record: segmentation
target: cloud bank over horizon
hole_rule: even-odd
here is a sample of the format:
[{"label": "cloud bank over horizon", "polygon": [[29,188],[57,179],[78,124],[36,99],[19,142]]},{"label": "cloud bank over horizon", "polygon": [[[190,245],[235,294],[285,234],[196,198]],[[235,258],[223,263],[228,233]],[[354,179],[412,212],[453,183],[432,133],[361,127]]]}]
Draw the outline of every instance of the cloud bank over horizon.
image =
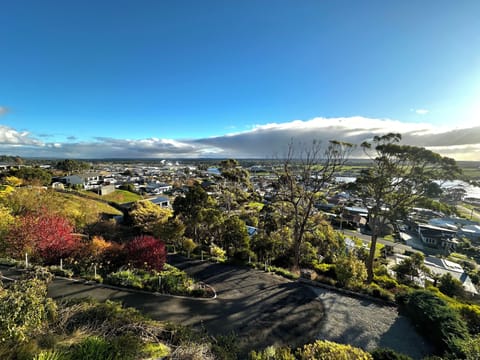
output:
[{"label": "cloud bank over horizon", "polygon": [[[207,158],[264,158],[283,157],[290,142],[307,144],[314,140],[318,140],[326,144],[330,140],[338,140],[358,144],[375,136],[391,132],[402,133],[402,144],[422,146],[446,156],[465,161],[480,160],[480,126],[459,128],[455,127],[440,127],[425,123],[409,123],[387,119],[376,119],[357,116],[352,117],[325,118],[319,117],[309,120],[296,120],[289,122],[254,125],[251,130],[198,139],[165,139],[158,137],[161,133],[146,139],[120,139],[109,137],[97,137],[88,141],[80,141],[74,136],[69,136],[65,142],[49,142],[42,140],[42,136],[35,136],[27,131],[22,131],[0,124],[0,154],[28,157],[61,158]],[[358,152],[352,155],[359,158],[362,153]]]}]

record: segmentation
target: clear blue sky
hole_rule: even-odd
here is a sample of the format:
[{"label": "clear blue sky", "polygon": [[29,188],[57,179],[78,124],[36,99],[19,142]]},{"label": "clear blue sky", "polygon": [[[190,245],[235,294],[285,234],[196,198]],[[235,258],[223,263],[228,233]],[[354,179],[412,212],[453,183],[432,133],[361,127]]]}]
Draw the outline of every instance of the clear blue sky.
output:
[{"label": "clear blue sky", "polygon": [[317,117],[331,118],[357,116],[379,119],[393,119],[408,123],[427,123],[435,125],[472,124],[480,114],[480,0],[419,0],[365,1],[351,0],[240,0],[236,1],[188,0],[85,0],[79,1],[11,0],[1,2],[0,15],[0,124],[46,142],[63,142],[74,137],[79,141],[88,141],[97,137],[121,139],[196,139],[252,129],[254,125],[289,122],[296,119],[307,120]]}]

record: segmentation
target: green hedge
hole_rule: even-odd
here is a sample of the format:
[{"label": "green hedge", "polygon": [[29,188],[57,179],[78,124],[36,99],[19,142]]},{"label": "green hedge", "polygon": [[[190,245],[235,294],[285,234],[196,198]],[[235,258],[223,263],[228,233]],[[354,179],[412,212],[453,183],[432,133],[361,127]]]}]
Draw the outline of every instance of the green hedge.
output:
[{"label": "green hedge", "polygon": [[149,271],[138,269],[128,269],[109,274],[104,280],[105,283],[117,286],[143,290],[179,295],[187,295],[201,297],[206,295],[204,290],[194,287],[194,282],[186,273],[170,265],[166,264],[161,272],[153,271]]},{"label": "green hedge", "polygon": [[466,324],[457,312],[453,309],[443,300],[430,291],[426,290],[417,290],[398,298],[401,304],[401,308],[409,317],[418,329],[435,347],[439,353],[448,352],[459,356],[456,344],[459,340],[468,339],[468,332]]}]

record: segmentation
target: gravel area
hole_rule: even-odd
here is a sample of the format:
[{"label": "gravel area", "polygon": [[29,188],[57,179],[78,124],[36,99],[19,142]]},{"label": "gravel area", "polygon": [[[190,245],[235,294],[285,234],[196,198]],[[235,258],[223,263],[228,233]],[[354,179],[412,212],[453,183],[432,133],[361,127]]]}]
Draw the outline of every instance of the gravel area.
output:
[{"label": "gravel area", "polygon": [[387,347],[406,354],[415,359],[420,359],[427,355],[432,353],[432,348],[422,337],[417,334],[414,328],[407,318],[399,314],[396,308],[377,304],[370,301],[346,296],[323,288],[313,288],[324,307],[325,316],[318,326],[318,338],[353,345],[368,350],[372,350],[377,347]]},{"label": "gravel area", "polygon": [[[158,320],[171,321],[206,329],[213,334],[227,334],[233,331],[237,336],[244,355],[251,349],[260,349],[271,344],[298,346],[316,339],[323,339],[348,344],[369,350],[379,347],[388,347],[417,359],[432,353],[431,347],[418,335],[408,319],[398,313],[396,308],[379,304],[366,299],[352,297],[335,291],[290,281],[275,275],[236,266],[186,261],[182,263],[177,259],[177,264],[193,276],[216,287],[218,298],[210,300],[201,300],[154,295],[116,290],[93,284],[89,285],[58,279],[49,285],[49,295],[54,298],[69,297],[92,297],[103,301],[107,299],[120,301],[126,305],[136,307]],[[15,275],[15,269],[2,269],[6,276]]]}]

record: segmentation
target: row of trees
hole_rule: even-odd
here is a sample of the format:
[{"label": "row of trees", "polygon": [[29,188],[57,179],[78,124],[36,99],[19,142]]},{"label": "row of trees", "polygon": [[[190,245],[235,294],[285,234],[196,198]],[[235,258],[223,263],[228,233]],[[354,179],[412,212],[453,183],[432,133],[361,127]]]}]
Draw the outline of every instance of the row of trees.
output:
[{"label": "row of trees", "polygon": [[[148,202],[137,202],[129,214],[130,222],[141,232],[151,234],[175,245],[189,244],[190,251],[196,246],[204,248],[214,244],[224,249],[229,256],[242,260],[256,258],[261,261],[272,261],[296,270],[321,258],[331,262],[344,254],[343,238],[334,232],[328,223],[317,211],[315,205],[324,199],[335,177],[345,164],[355,147],[350,144],[332,141],[325,147],[316,142],[306,146],[290,143],[286,158],[280,162],[282,166],[275,169],[277,180],[271,184],[275,189],[272,201],[254,210],[247,210],[247,205],[259,200],[258,195],[252,189],[248,172],[234,160],[225,160],[220,163],[222,178],[218,181],[221,195],[216,198],[211,197],[199,183],[191,186],[184,196],[177,197],[173,203],[173,212],[156,207]],[[367,282],[372,282],[377,239],[383,227],[405,217],[409,209],[432,192],[431,185],[433,180],[446,180],[458,177],[461,173],[454,160],[439,155],[426,149],[400,144],[401,134],[389,134],[374,137],[372,141],[360,145],[372,162],[349,188],[369,206],[369,225],[372,231],[370,248],[366,260]],[[258,227],[259,233],[252,238],[248,236],[245,224]]]},{"label": "row of trees", "polygon": [[[263,261],[271,261],[297,270],[301,267],[321,258],[331,262],[344,253],[341,236],[332,231],[329,225],[316,210],[315,205],[324,198],[337,173],[345,164],[355,147],[350,144],[333,141],[326,145],[315,142],[308,146],[291,143],[286,156],[275,169],[277,180],[271,183],[275,189],[271,203],[247,210],[248,205],[262,200],[252,189],[248,172],[234,160],[225,160],[220,163],[222,179],[219,183],[221,196],[214,199],[198,184],[192,185],[185,195],[177,197],[173,203],[173,211],[162,209],[147,201],[136,202],[125,220],[140,234],[149,234],[166,241],[176,246],[183,246],[191,251],[196,247],[200,249],[215,245],[225,250],[228,256],[243,260],[254,258]],[[369,207],[369,225],[372,230],[372,240],[366,264],[368,273],[367,282],[373,281],[373,269],[377,238],[384,225],[404,217],[409,208],[432,191],[431,184],[434,179],[444,180],[457,177],[460,172],[454,160],[446,158],[425,149],[400,144],[400,133],[374,137],[372,141],[361,144],[361,148],[372,159],[372,164],[363,171],[351,188]],[[60,256],[64,256],[71,242],[68,234],[75,230],[57,217],[33,219],[44,211],[33,204],[27,204],[35,210],[19,222],[25,228],[37,226],[39,232],[51,238],[49,247],[44,247],[47,254],[52,246],[56,246]],[[8,196],[9,211],[2,211],[15,216],[24,215],[26,202],[25,197],[18,197],[19,191]],[[22,247],[32,247],[31,241],[17,226],[11,236],[21,239]],[[67,170],[83,168],[84,163],[66,160],[58,164]],[[22,168],[16,174],[25,179],[32,174],[43,170],[36,168]],[[253,239],[248,235],[245,224],[257,227],[260,231]],[[4,179],[10,184],[16,178],[11,176]],[[49,229],[53,226],[58,230],[49,235]],[[10,220],[6,215],[2,221],[6,225]],[[53,198],[44,197],[49,202],[54,203]],[[32,202],[42,204],[32,197]],[[76,217],[74,226],[81,219]]]}]

